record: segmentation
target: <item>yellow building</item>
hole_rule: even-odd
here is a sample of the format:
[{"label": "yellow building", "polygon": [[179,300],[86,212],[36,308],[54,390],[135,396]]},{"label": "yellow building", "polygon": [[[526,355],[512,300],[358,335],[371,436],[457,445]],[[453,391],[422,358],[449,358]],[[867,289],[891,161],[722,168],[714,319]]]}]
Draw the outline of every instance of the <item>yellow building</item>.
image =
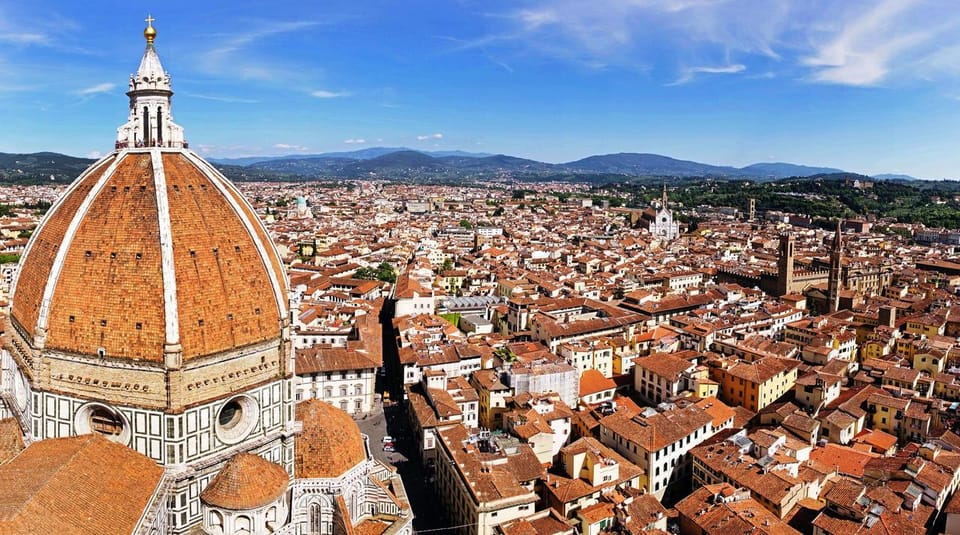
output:
[{"label": "yellow building", "polygon": [[476,389],[479,401],[478,406],[478,419],[481,426],[486,429],[500,429],[502,425],[502,414],[507,411],[506,404],[507,398],[513,396],[513,391],[500,380],[499,373],[495,370],[477,370],[471,375],[470,384]]},{"label": "yellow building", "polygon": [[946,321],[944,316],[932,314],[914,315],[906,319],[903,328],[906,333],[924,335],[928,337],[943,335],[945,331]]},{"label": "yellow building", "polygon": [[750,363],[739,361],[735,362],[723,361],[723,365],[711,368],[711,377],[720,384],[719,397],[724,403],[733,406],[742,406],[754,412],[758,412],[793,388],[797,378],[800,361],[773,357],[767,357]]}]

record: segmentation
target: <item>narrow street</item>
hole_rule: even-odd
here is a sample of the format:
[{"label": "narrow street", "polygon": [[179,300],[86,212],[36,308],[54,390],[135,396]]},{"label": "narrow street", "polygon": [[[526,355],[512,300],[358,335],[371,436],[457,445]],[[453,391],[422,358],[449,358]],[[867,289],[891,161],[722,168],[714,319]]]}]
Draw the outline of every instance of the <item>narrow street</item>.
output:
[{"label": "narrow street", "polygon": [[[387,300],[380,314],[383,337],[383,356],[386,373],[377,378],[377,392],[388,391],[390,400],[377,406],[370,415],[357,421],[360,430],[369,437],[370,448],[374,457],[396,468],[402,479],[415,516],[414,527],[417,531],[442,529],[444,516],[432,485],[426,479],[418,458],[418,447],[408,425],[403,398],[402,380],[392,327],[393,303]],[[391,436],[396,452],[386,452],[383,448],[385,436]]]}]

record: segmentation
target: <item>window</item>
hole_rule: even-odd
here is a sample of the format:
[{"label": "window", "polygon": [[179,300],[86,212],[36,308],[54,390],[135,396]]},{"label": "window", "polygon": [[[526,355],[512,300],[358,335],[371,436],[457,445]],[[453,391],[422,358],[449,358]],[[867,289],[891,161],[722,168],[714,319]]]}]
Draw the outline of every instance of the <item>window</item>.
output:
[{"label": "window", "polygon": [[112,436],[119,436],[123,430],[123,421],[116,413],[104,407],[96,407],[90,414],[90,429],[103,435]]},{"label": "window", "polygon": [[230,400],[221,410],[218,416],[218,424],[225,429],[231,429],[237,425],[242,417],[242,409],[238,401],[234,400]]}]

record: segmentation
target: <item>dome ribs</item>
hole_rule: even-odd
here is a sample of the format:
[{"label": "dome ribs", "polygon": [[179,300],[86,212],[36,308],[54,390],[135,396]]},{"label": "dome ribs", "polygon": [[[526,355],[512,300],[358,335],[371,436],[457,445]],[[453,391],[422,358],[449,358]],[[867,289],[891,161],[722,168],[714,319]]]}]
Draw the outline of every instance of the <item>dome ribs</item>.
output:
[{"label": "dome ribs", "polygon": [[29,336],[34,335],[44,290],[59,248],[70,224],[80,206],[95,184],[109,167],[114,157],[108,157],[92,167],[86,176],[80,178],[51,210],[34,234],[24,254],[25,260],[14,290],[16,297],[13,301],[12,315]]},{"label": "dome ribs", "polygon": [[254,312],[264,304],[274,300],[271,282],[263,263],[253,256],[244,260],[237,248],[254,250],[253,238],[247,231],[230,201],[222,195],[200,168],[179,153],[164,153],[163,164],[167,177],[167,190],[170,206],[171,232],[174,238],[174,260],[176,267],[177,289],[180,319],[180,338],[185,360],[262,342],[278,335],[279,315],[276,307],[268,307],[266,318]]},{"label": "dome ribs", "polygon": [[49,316],[46,347],[95,356],[102,347],[106,356],[149,361],[162,361],[162,346],[165,331],[163,314],[164,308],[158,237],[157,205],[149,154],[130,154],[120,162],[104,187],[90,205],[65,257],[64,266],[53,293],[52,307],[59,312]]}]

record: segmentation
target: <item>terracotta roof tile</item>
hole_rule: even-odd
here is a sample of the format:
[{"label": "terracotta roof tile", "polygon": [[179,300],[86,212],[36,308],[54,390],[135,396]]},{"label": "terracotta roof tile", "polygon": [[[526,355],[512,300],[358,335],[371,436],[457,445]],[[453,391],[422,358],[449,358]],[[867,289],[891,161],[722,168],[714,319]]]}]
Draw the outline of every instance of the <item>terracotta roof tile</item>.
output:
[{"label": "terracotta roof tile", "polygon": [[200,495],[201,501],[216,507],[233,510],[249,510],[265,506],[277,500],[287,489],[290,477],[282,467],[257,455],[246,453],[239,453],[225,464]]},{"label": "terracotta roof tile", "polygon": [[299,478],[331,478],[340,476],[366,459],[366,449],[364,440],[356,423],[347,413],[319,400],[313,399],[299,403],[296,407],[296,419],[303,422],[303,430],[295,439],[295,475]]},{"label": "terracotta roof tile", "polygon": [[0,467],[0,533],[67,533],[78,535],[128,534],[134,531],[164,477],[163,469],[152,460],[124,446],[111,442],[96,433],[67,438],[51,439],[35,442],[14,459]]},{"label": "terracotta roof tile", "polygon": [[13,418],[0,419],[0,464],[6,463],[12,459],[25,449],[22,432],[19,423]]}]

